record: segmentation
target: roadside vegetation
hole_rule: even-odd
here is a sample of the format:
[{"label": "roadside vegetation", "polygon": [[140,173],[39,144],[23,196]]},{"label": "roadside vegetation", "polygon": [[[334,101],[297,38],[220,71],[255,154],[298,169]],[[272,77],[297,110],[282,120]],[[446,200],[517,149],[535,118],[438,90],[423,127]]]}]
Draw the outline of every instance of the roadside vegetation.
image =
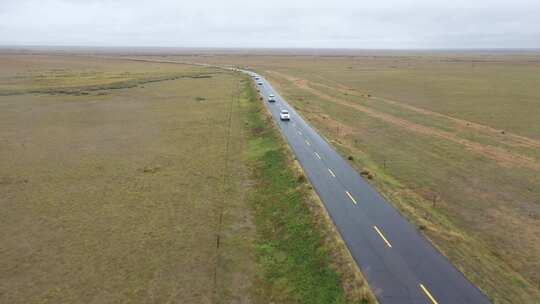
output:
[{"label": "roadside vegetation", "polygon": [[254,185],[250,200],[253,205],[258,236],[255,248],[255,253],[262,270],[262,278],[267,290],[262,290],[262,295],[271,302],[282,303],[307,303],[311,304],[344,303],[375,303],[374,299],[363,279],[356,274],[354,263],[342,244],[337,244],[339,236],[332,230],[330,221],[324,217],[325,210],[313,194],[309,184],[292,158],[291,154],[263,105],[258,101],[257,94],[249,81],[244,84],[246,89],[243,104],[248,110],[247,124],[249,129],[248,150],[249,161],[253,165]]},{"label": "roadside vegetation", "polygon": [[191,57],[191,61],[212,61],[247,66],[265,75],[280,92],[374,185],[472,281],[496,303],[540,303],[540,123],[540,95],[536,89],[540,84],[540,56],[533,52],[525,54],[410,53],[402,52],[369,54],[361,52],[344,56],[277,56],[270,54],[247,56],[217,56],[201,58]]}]

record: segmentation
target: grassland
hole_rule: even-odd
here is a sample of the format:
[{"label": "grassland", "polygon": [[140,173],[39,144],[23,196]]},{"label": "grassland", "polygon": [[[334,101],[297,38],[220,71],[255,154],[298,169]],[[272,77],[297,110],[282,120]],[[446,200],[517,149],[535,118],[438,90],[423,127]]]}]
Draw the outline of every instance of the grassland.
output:
[{"label": "grassland", "polygon": [[177,56],[177,59],[205,62],[225,63],[247,66],[264,74],[299,111],[345,155],[354,157],[352,163],[360,170],[368,170],[374,177],[370,181],[459,268],[496,303],[540,303],[540,114],[540,55],[532,53],[401,53],[397,52],[363,53],[344,56],[286,55],[255,55]]},{"label": "grassland", "polygon": [[121,59],[45,55],[0,55],[0,98],[0,209],[0,303],[276,303],[373,303],[373,298],[309,185],[301,175],[279,135],[254,96],[248,82],[239,75],[208,68],[152,62],[139,62]]},{"label": "grassland", "polygon": [[[249,216],[249,205],[245,198],[246,169],[244,162],[238,160],[242,139],[240,129],[231,118],[231,103],[237,91],[238,77],[181,65],[133,64],[122,61],[74,58],[73,57],[1,57],[2,65],[21,77],[21,83],[10,84],[10,90],[16,87],[18,94],[0,97],[0,216],[0,303],[100,303],[137,302],[214,303],[214,296],[226,300],[228,296],[247,301],[254,274],[254,262],[249,245],[255,232]],[[125,81],[151,79],[163,76],[172,80],[146,83],[135,87],[112,89],[107,87]],[[74,91],[86,91],[91,78],[103,88],[84,95],[58,92],[68,87]],[[243,242],[235,242],[231,235],[242,229]],[[219,215],[222,211],[231,215],[219,225]],[[58,80],[55,71],[60,69],[69,75]],[[216,234],[222,234],[221,248],[216,249]],[[212,78],[190,78],[207,72]],[[36,89],[50,90],[45,93],[29,94]],[[3,69],[3,79],[10,78]],[[175,80],[176,75],[187,76]]]}]

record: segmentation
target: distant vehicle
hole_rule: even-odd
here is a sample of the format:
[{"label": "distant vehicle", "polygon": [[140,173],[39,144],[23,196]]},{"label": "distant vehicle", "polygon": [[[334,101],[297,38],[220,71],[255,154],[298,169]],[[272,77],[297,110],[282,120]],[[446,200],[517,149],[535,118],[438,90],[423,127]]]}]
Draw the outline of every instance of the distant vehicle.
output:
[{"label": "distant vehicle", "polygon": [[270,94],[268,98],[268,101],[271,102],[275,102],[276,101],[275,96],[276,95]]},{"label": "distant vehicle", "polygon": [[287,120],[287,121],[290,120],[290,115],[288,111],[289,110],[283,109],[280,112],[280,119],[284,121]]},{"label": "distant vehicle", "polygon": [[262,82],[258,82],[258,85],[263,85],[263,83]]},{"label": "distant vehicle", "polygon": [[257,80],[260,80],[260,77],[255,76],[256,81]]}]

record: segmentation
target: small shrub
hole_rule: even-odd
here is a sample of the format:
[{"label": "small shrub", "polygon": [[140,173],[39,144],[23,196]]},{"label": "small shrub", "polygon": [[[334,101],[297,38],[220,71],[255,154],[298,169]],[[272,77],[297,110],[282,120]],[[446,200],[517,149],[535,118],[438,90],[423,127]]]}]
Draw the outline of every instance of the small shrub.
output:
[{"label": "small shrub", "polygon": [[145,173],[149,173],[153,174],[156,173],[161,170],[161,166],[157,165],[159,166],[148,166],[144,167],[142,171]]},{"label": "small shrub", "polygon": [[351,155],[349,155],[348,158],[348,160],[353,161],[354,159],[355,158]]},{"label": "small shrub", "polygon": [[373,179],[374,175],[368,170],[366,169],[364,169],[360,172],[362,176],[364,176],[369,179]]}]

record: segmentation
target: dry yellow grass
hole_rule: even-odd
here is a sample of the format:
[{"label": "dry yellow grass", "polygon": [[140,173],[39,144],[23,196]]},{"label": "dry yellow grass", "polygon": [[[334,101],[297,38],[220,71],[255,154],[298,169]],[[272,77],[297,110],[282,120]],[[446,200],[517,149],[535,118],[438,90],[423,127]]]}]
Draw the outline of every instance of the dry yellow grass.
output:
[{"label": "dry yellow grass", "polygon": [[[247,203],[243,196],[247,179],[241,158],[243,136],[239,119],[229,119],[239,113],[233,103],[238,81],[237,76],[181,65],[141,64],[122,61],[52,56],[1,56],[0,90],[17,90],[19,94],[0,97],[0,209],[0,303],[114,303],[120,302],[193,303],[213,303],[215,297],[227,303],[231,298],[247,302],[254,273],[249,244],[254,234]],[[127,89],[93,89],[81,96],[56,91],[38,95],[21,93],[37,88],[54,89],[70,87],[85,91],[89,83],[103,85],[131,79],[195,75],[211,72],[211,78],[186,78],[148,83]],[[220,249],[216,249],[216,234],[221,234]],[[57,70],[70,71],[59,79]],[[220,213],[226,214],[219,225]],[[243,237],[238,241],[238,231]]]},{"label": "dry yellow grass", "polygon": [[[287,159],[291,157],[268,122],[262,128],[251,124],[261,119],[260,106],[238,75],[214,69],[154,62],[136,62],[122,58],[97,58],[65,55],[0,55],[0,65],[7,67],[0,72],[0,209],[0,303],[267,303],[269,294],[275,303],[325,303],[330,302],[343,303],[372,298],[367,286],[355,268],[347,268],[352,261],[316,200],[305,182],[298,188],[281,188],[284,176],[294,177],[293,169],[278,164],[279,175],[276,179],[263,178],[253,169],[277,165],[265,158],[252,159],[254,149],[260,152],[269,149]],[[262,245],[279,241],[287,247],[288,238],[276,233],[262,234],[263,228],[281,224],[281,220],[257,222],[257,207],[270,210],[275,206],[275,192],[267,189],[299,192],[294,203],[308,204],[314,211],[290,216],[300,209],[284,208],[282,216],[312,224],[294,232],[323,237],[305,240],[312,251],[311,264],[296,266],[271,282],[263,270],[270,256],[253,253]],[[268,146],[255,148],[263,129],[273,134],[265,139]],[[316,280],[304,280],[304,273],[311,273]],[[283,260],[276,268],[291,269]],[[267,198],[256,203],[254,198]]]}]

